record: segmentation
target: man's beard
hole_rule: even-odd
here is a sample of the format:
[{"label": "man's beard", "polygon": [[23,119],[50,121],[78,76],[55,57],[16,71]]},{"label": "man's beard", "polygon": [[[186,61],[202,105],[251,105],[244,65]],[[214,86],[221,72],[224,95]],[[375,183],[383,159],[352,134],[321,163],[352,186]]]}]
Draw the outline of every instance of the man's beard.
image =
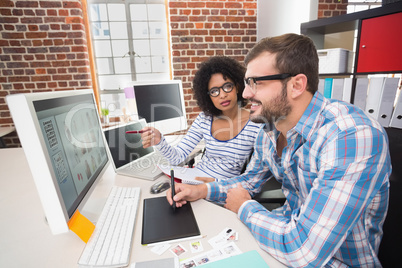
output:
[{"label": "man's beard", "polygon": [[290,112],[291,111],[291,107],[287,98],[287,87],[284,83],[281,94],[266,104],[262,104],[259,100],[251,99],[251,100],[260,104],[262,109],[261,114],[259,115],[253,116],[253,111],[250,112],[250,120],[256,123],[275,123],[280,120],[285,119]]}]

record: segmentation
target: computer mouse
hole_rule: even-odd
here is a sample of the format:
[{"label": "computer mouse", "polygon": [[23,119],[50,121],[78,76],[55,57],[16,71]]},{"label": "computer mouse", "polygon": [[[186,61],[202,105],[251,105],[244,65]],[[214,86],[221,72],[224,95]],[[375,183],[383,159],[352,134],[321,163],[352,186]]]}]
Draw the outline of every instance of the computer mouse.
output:
[{"label": "computer mouse", "polygon": [[168,181],[159,181],[161,182],[156,182],[155,184],[151,186],[150,192],[153,194],[157,194],[162,192],[170,188],[170,182]]}]

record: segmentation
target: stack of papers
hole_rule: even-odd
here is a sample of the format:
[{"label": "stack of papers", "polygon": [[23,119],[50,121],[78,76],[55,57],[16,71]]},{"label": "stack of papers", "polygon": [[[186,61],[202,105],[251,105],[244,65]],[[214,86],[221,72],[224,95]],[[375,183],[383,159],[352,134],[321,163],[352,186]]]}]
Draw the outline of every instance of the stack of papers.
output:
[{"label": "stack of papers", "polygon": [[189,168],[177,166],[158,165],[159,169],[169,177],[170,177],[171,168],[172,170],[173,168],[175,180],[181,182],[181,183],[197,185],[195,184],[200,184],[204,183],[195,179],[197,177],[211,177],[211,176],[200,170],[196,168]]}]

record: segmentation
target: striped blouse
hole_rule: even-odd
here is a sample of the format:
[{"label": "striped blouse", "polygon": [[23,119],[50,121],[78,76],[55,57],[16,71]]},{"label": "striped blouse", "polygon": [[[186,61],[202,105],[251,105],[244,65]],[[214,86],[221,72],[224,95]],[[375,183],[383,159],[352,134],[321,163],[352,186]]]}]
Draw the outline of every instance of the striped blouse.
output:
[{"label": "striped blouse", "polygon": [[170,161],[171,164],[176,165],[184,161],[203,138],[206,145],[204,154],[201,161],[194,166],[217,180],[230,178],[239,175],[244,163],[247,159],[254,146],[256,137],[262,125],[248,121],[247,123],[237,136],[229,140],[223,141],[215,139],[212,135],[211,131],[212,121],[212,117],[208,116],[201,112],[194,121],[187,133],[176,147],[170,146],[163,137],[161,141],[156,147],[162,154],[166,158]]}]

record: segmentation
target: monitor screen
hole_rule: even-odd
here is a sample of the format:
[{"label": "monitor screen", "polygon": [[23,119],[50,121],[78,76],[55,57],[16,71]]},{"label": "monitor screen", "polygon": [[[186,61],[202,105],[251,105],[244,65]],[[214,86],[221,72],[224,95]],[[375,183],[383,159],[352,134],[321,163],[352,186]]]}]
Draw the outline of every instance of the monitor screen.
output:
[{"label": "monitor screen", "polygon": [[147,83],[137,83],[133,85],[137,109],[139,118],[144,118],[150,126],[152,126],[156,128],[164,134],[185,130],[187,129],[186,112],[184,102],[184,98],[181,80],[172,80],[168,81]]},{"label": "monitor screen", "polygon": [[132,162],[153,152],[154,152],[153,147],[144,148],[142,145],[141,134],[126,134],[126,131],[138,131],[142,129],[145,125],[145,121],[146,120],[142,119],[138,122],[130,123],[126,125],[120,125],[109,128],[104,131],[104,134],[109,147],[110,154],[113,159],[114,164],[117,169],[128,164]]},{"label": "monitor screen", "polygon": [[68,231],[67,223],[77,209],[82,207],[106,168],[108,162],[108,158],[97,109],[92,90],[53,92],[9,95],[7,99],[13,120],[35,181],[45,213],[46,218],[54,234]]}]

